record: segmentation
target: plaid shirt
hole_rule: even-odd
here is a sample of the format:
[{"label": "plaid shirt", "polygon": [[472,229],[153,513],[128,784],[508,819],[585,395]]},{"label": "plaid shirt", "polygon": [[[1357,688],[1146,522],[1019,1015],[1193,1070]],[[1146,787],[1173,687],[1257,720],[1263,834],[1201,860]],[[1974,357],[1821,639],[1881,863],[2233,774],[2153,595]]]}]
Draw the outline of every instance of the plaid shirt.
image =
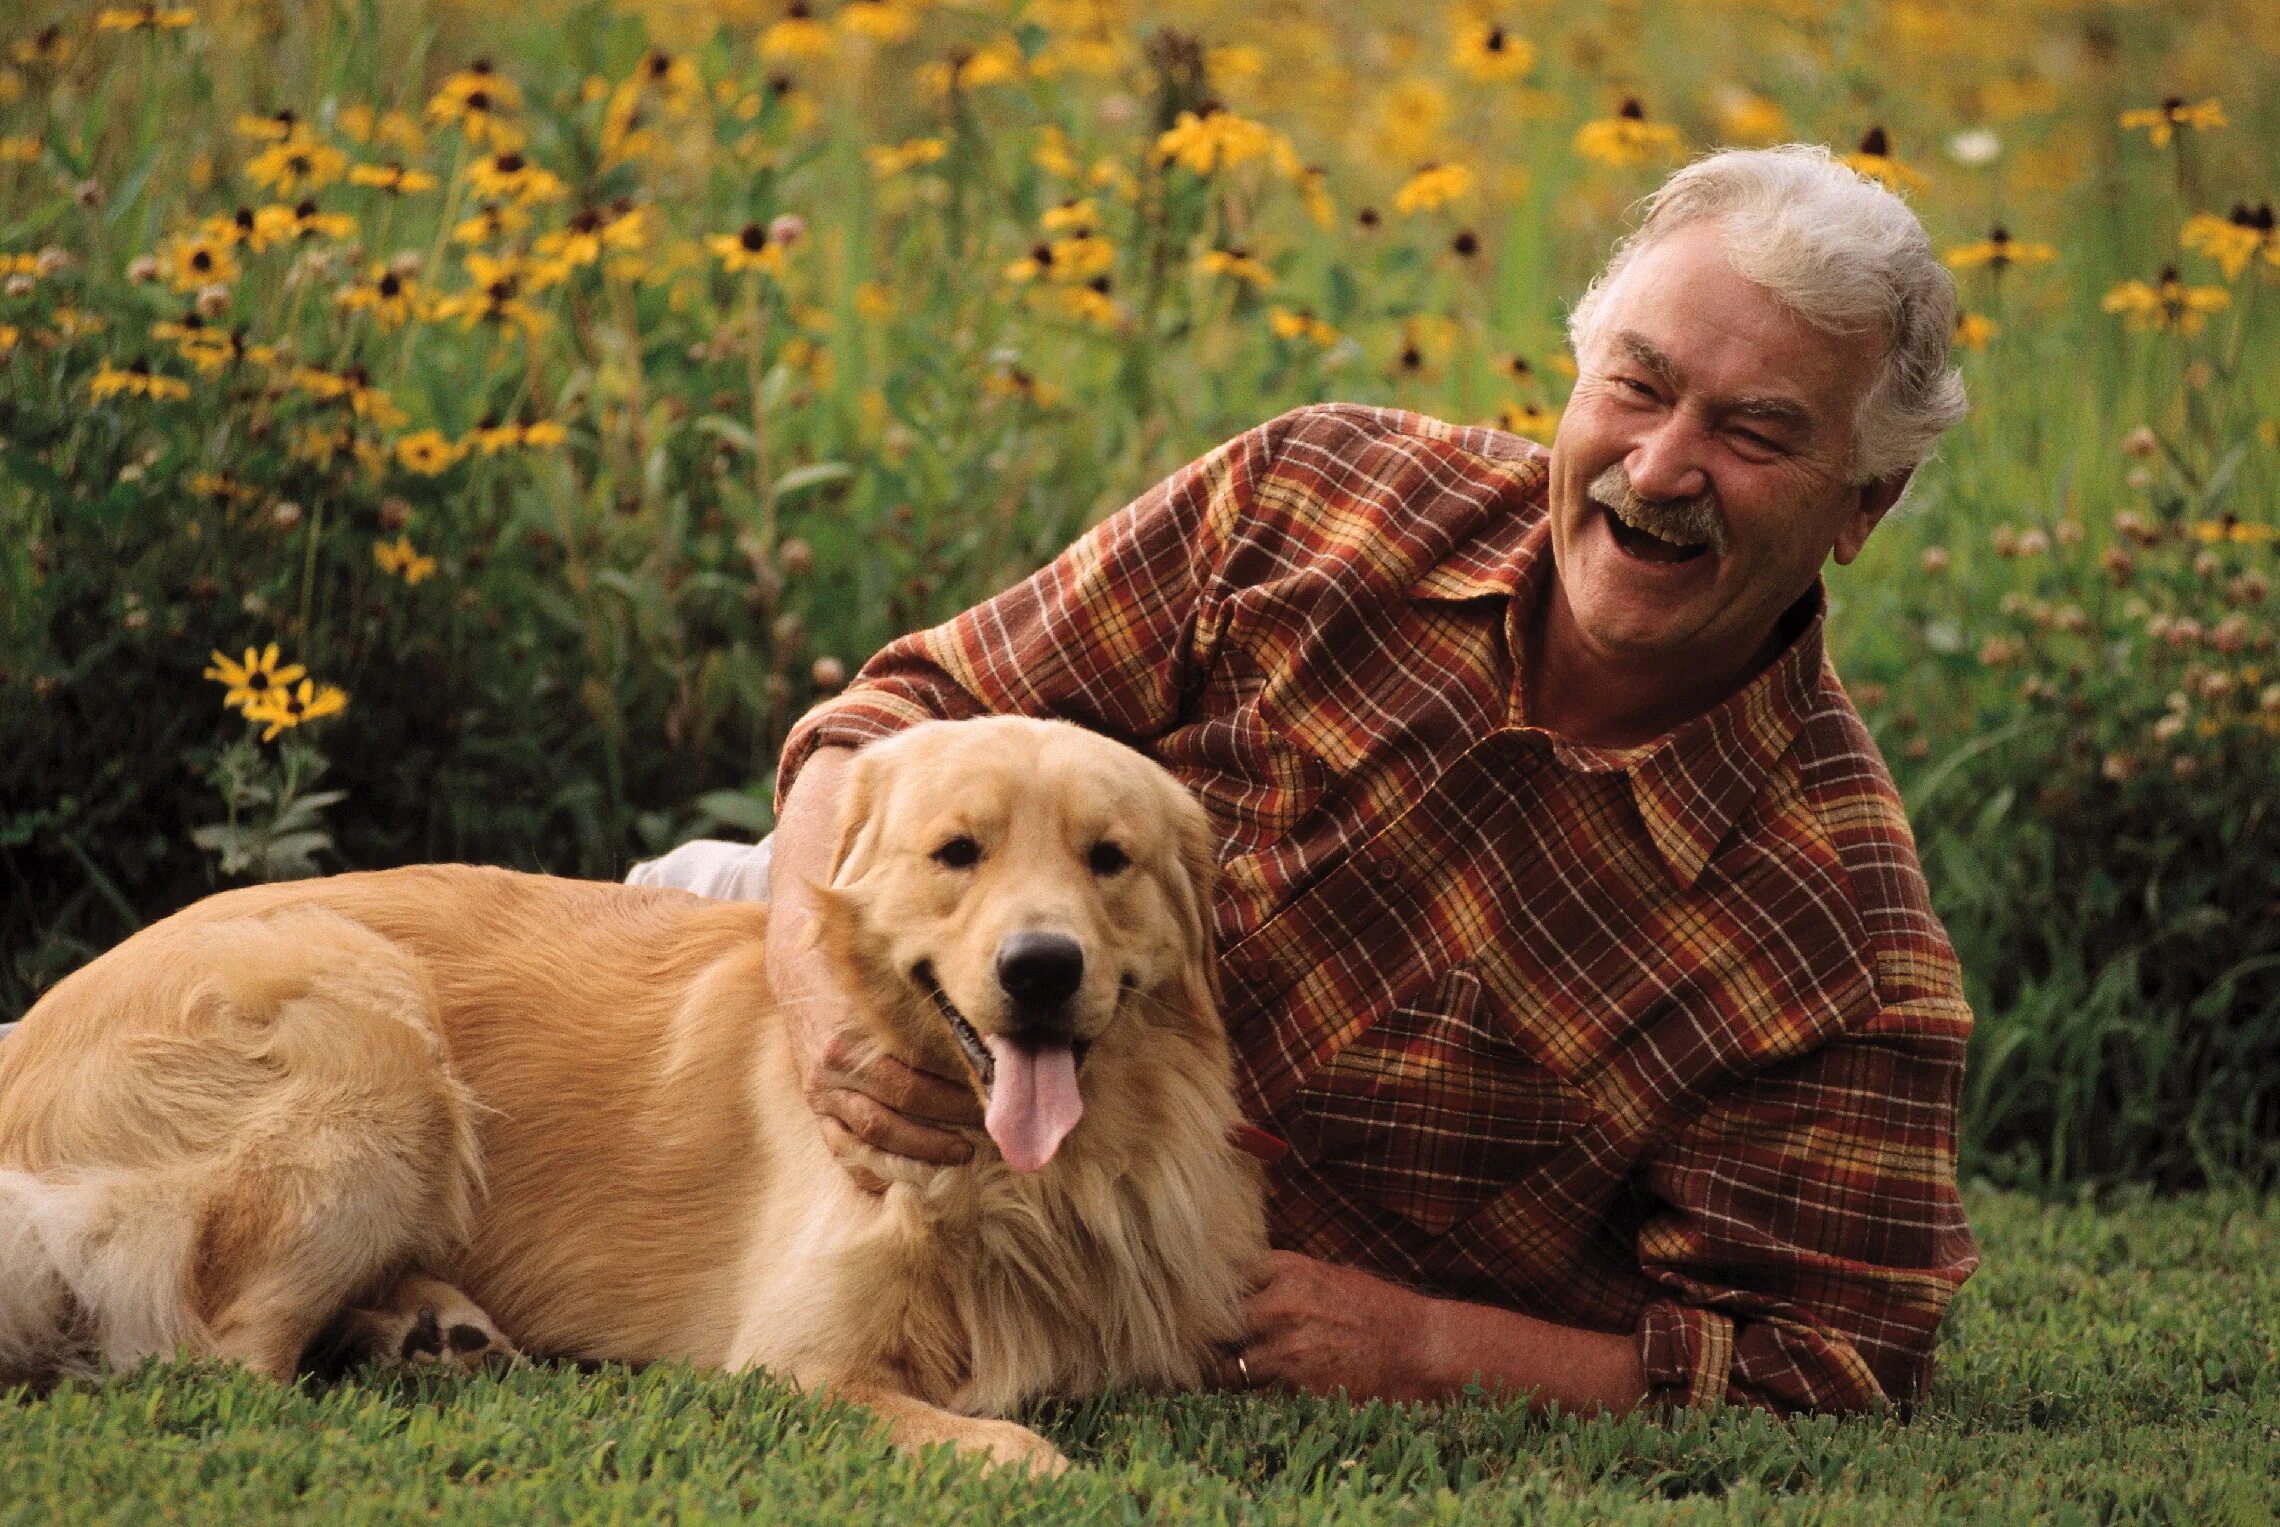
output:
[{"label": "plaid shirt", "polygon": [[1528,724],[1520,685],[1527,618],[1549,571],[1545,453],[1519,438],[1392,411],[1337,405],[1297,410],[1228,442],[1097,527],[1029,581],[876,655],[847,692],[804,716],[784,747],[780,792],[819,744],[860,745],[926,718],[1008,713],[1061,716],[1130,743],[1169,767],[1201,797],[1223,841],[1216,926],[1240,1090],[1251,1116],[1294,1147],[1271,1175],[1276,1244],[1571,1326],[1635,1333],[1656,1398],[1840,1410],[1919,1394],[1942,1312],[1977,1262],[1954,1182],[1957,1107],[1970,1015],[1888,771],[1823,655],[1819,591],[1792,613],[1787,649],[1741,692],[1655,743],[1624,752],[1581,746]]}]

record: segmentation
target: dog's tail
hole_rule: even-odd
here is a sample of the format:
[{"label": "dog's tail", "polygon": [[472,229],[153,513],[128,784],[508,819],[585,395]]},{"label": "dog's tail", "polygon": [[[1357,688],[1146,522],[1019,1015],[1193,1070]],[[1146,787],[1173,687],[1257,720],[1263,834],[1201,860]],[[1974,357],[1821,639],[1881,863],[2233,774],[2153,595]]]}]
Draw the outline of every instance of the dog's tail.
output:
[{"label": "dog's tail", "polygon": [[171,1195],[120,1192],[122,1185],[101,1174],[59,1183],[17,1170],[0,1170],[0,1390],[17,1383],[46,1384],[62,1377],[94,1377],[103,1361],[123,1362],[172,1350],[194,1335],[182,1295],[190,1238],[186,1204]]}]

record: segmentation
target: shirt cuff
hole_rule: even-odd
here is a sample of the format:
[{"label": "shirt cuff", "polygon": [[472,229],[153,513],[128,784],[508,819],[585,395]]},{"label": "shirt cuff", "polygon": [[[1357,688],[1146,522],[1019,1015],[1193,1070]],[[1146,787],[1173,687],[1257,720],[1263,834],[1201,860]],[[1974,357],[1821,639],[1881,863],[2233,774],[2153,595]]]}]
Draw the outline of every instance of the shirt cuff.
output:
[{"label": "shirt cuff", "polygon": [[1675,1406],[1700,1407],[1720,1402],[1728,1396],[1734,1356],[1735,1323],[1730,1317],[1708,1309],[1665,1301],[1648,1306],[1637,1331],[1651,1401]]},{"label": "shirt cuff", "polygon": [[810,756],[821,746],[858,747],[896,734],[921,722],[945,717],[906,695],[883,689],[851,689],[840,696],[809,709],[793,727],[780,753],[773,804],[779,817],[793,781]]}]

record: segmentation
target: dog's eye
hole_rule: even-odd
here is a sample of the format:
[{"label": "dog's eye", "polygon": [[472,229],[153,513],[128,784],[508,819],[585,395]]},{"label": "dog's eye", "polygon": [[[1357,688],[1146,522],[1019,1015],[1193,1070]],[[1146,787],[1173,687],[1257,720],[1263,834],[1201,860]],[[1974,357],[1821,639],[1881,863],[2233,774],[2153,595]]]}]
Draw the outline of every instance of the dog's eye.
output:
[{"label": "dog's eye", "polygon": [[931,856],[934,860],[948,868],[961,869],[973,867],[980,859],[980,846],[972,837],[961,835],[947,840],[936,849]]},{"label": "dog's eye", "polygon": [[1130,862],[1128,855],[1114,843],[1104,841],[1093,845],[1088,854],[1088,864],[1094,875],[1111,876],[1126,868]]}]

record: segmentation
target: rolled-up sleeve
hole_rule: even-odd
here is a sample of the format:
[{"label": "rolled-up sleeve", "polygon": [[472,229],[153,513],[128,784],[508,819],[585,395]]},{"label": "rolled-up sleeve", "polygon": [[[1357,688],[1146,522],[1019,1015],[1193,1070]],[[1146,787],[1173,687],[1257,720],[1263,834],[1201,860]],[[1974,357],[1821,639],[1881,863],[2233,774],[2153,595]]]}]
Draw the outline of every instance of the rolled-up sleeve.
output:
[{"label": "rolled-up sleeve", "polygon": [[868,661],[844,694],[811,710],[794,726],[781,754],[777,783],[778,809],[800,769],[817,748],[830,745],[858,747],[929,719],[961,719],[988,714],[1050,715],[1132,742],[1170,728],[1193,677],[1209,664],[1216,623],[1208,616],[1216,574],[1234,528],[1270,463],[1288,414],[1236,437],[1176,472],[1087,533],[1034,576],[940,625],[896,639]]},{"label": "rolled-up sleeve", "polygon": [[1758,1074],[1718,1097],[1649,1165],[1642,1180],[1659,1205],[1638,1234],[1642,1269],[1669,1294],[1646,1308],[1637,1331],[1652,1399],[1697,1406],[1721,1400],[1789,1411],[1853,1411],[1885,1400],[1905,1409],[1922,1396],[1939,1325],[1956,1291],[1978,1263],[1955,1182],[1957,1120],[1969,1010],[1959,998],[1929,997],[1892,1005],[1815,1050]]}]

